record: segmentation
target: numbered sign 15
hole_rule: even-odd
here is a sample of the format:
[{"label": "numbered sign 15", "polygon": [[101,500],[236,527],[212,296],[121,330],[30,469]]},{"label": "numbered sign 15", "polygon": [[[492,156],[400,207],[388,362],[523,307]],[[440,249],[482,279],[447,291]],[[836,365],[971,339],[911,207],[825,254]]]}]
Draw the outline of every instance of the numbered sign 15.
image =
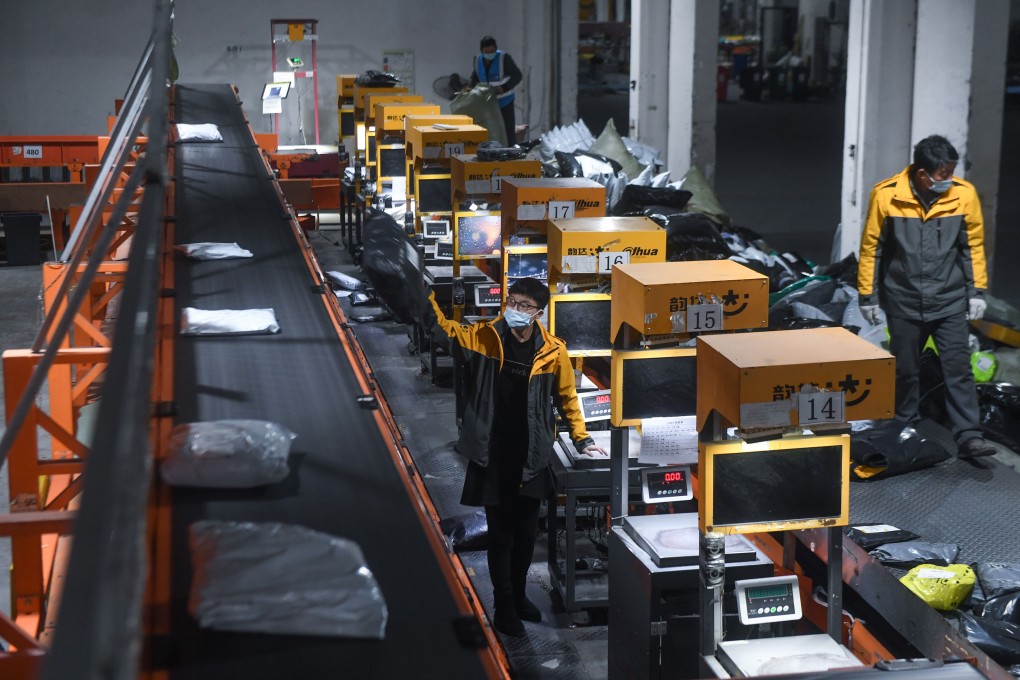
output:
[{"label": "numbered sign 15", "polygon": [[630,253],[625,251],[615,252],[603,251],[598,254],[598,261],[597,272],[600,274],[611,274],[613,266],[620,265],[629,264],[630,258]]},{"label": "numbered sign 15", "polygon": [[723,330],[723,316],[722,305],[717,303],[709,303],[707,304],[692,304],[687,307],[686,332],[690,333],[694,332],[719,331]]},{"label": "numbered sign 15", "polygon": [[570,219],[574,219],[575,215],[575,201],[550,201],[548,204],[548,215],[550,220]]},{"label": "numbered sign 15", "polygon": [[798,400],[799,424],[805,426],[823,424],[839,424],[845,422],[845,398],[843,392],[820,392],[800,392]]}]

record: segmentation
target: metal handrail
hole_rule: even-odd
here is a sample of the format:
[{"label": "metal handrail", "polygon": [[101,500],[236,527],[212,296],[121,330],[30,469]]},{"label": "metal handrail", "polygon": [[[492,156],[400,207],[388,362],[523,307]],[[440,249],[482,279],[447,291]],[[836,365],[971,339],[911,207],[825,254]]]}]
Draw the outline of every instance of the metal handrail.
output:
[{"label": "metal handrail", "polygon": [[[149,140],[145,154],[139,160],[98,239],[82,275],[71,291],[62,315],[49,319],[43,338],[55,322],[55,329],[0,442],[0,465],[4,461],[66,336],[138,187],[144,190],[128,258],[128,267],[106,373],[95,436],[91,446],[78,513],[53,644],[41,667],[41,679],[104,678],[122,680],[137,677],[142,637],[140,621],[145,580],[145,535],[151,458],[149,428],[163,223],[168,179],[166,165],[168,139],[168,78],[170,71],[173,0],[155,0],[153,35],[131,87],[136,90],[110,155],[104,157],[104,170],[119,173],[143,124]],[[107,201],[116,176],[109,175],[94,194],[97,207]],[[80,255],[64,279],[69,281],[81,260]],[[96,224],[94,214],[78,224]],[[74,252],[85,250],[80,240]]]}]

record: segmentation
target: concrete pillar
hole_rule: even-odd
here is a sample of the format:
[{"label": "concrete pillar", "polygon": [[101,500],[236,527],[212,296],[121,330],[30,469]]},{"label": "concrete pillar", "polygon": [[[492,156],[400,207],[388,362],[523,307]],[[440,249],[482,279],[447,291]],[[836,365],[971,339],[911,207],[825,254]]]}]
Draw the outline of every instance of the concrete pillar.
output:
[{"label": "concrete pillar", "polygon": [[579,3],[561,0],[552,4],[558,8],[558,64],[557,68],[559,91],[557,99],[558,105],[558,124],[570,124],[577,120],[578,75]]},{"label": "concrete pillar", "polygon": [[1003,116],[1005,72],[1010,6],[1007,0],[919,0],[917,14],[917,41],[911,138],[914,143],[931,134],[942,134],[950,140],[962,156],[955,173],[973,182],[978,189],[986,222],[987,253],[993,248],[999,177],[1001,132]]},{"label": "concrete pillar", "polygon": [[[631,0],[630,104],[630,130],[619,132],[661,150],[666,150],[669,121],[668,98],[670,87],[677,85],[670,82],[668,45],[670,38],[670,4],[659,0]],[[685,0],[679,4],[692,4],[692,0]]]},{"label": "concrete pillar", "polygon": [[976,0],[918,0],[915,56],[915,79],[913,85],[913,105],[911,123],[911,145],[931,134],[941,134],[951,141],[960,153],[961,161],[956,170],[957,176],[966,177],[967,145],[971,92],[970,80],[973,69],[974,25]]},{"label": "concrete pillar", "polygon": [[716,157],[715,131],[716,127],[716,97],[718,54],[719,0],[674,0],[670,4],[668,69],[670,85],[668,89],[668,122],[666,132],[665,161],[673,179],[679,179],[694,163],[700,168],[710,183],[714,180]]},{"label": "concrete pillar", "polygon": [[841,233],[838,257],[858,250],[870,190],[874,183],[897,172],[911,162],[913,144],[932,133],[945,135],[962,155],[955,174],[974,182],[982,199],[988,254],[994,247],[1010,0],[915,0],[890,3],[877,0],[864,0],[850,4],[849,38]]},{"label": "concrete pillar", "polygon": [[870,191],[874,184],[902,169],[910,161],[911,143],[912,86],[914,71],[914,44],[916,1],[859,0],[850,4],[848,35],[848,52],[840,240],[833,254],[836,259],[858,252]]}]

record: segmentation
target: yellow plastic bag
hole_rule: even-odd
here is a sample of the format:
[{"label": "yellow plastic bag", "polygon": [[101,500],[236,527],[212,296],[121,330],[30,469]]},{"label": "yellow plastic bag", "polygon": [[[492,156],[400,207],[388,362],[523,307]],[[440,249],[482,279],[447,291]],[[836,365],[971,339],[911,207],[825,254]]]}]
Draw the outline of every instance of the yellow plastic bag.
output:
[{"label": "yellow plastic bag", "polygon": [[968,566],[963,564],[952,564],[945,566],[922,564],[912,569],[899,581],[935,609],[945,611],[956,609],[972,591],[976,579],[974,571]]}]

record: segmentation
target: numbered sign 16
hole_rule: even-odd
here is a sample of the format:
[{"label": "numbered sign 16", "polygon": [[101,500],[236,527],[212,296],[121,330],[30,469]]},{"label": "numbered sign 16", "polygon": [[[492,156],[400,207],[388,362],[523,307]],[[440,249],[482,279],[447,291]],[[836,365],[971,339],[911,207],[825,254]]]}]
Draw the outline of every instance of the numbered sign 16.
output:
[{"label": "numbered sign 16", "polygon": [[799,425],[804,426],[823,424],[840,424],[845,422],[845,398],[843,392],[820,392],[800,392],[798,397]]},{"label": "numbered sign 16", "polygon": [[625,251],[615,252],[603,251],[598,254],[598,263],[597,272],[600,274],[611,274],[613,266],[620,265],[629,264],[630,260],[630,253]]},{"label": "numbered sign 16", "polygon": [[723,330],[723,316],[722,305],[717,303],[709,303],[707,304],[692,304],[687,307],[686,332],[690,333],[694,332],[719,331]]}]

